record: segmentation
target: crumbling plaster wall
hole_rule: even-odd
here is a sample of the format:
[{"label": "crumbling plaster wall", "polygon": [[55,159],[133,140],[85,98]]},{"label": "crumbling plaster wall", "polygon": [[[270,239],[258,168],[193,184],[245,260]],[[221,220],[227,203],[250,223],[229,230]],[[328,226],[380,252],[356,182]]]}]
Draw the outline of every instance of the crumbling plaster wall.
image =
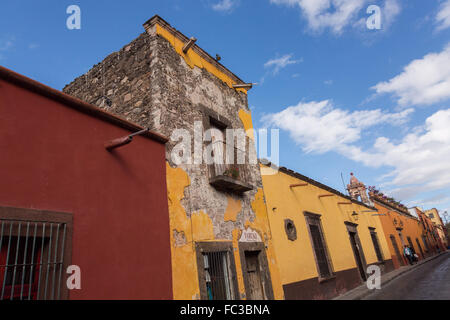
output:
[{"label": "crumbling plaster wall", "polygon": [[[203,121],[203,108],[207,108],[230,121],[233,128],[245,128],[239,116],[239,109],[249,113],[246,94],[231,88],[206,70],[195,67],[191,69],[180,55],[173,50],[170,43],[159,35],[143,33],[135,40],[117,52],[110,55],[102,62],[96,65],[86,74],[76,79],[62,90],[67,93],[138,124],[170,137],[174,129],[179,128],[188,129],[194,138],[194,121]],[[246,220],[252,221],[254,217],[250,203],[261,184],[260,174],[257,165],[250,166],[250,183],[256,187],[254,191],[248,192],[242,197],[218,191],[209,184],[208,169],[206,164],[199,165],[180,165],[188,174],[191,180],[190,186],[185,189],[185,196],[182,202],[188,215],[202,210],[207,212],[213,222],[215,238],[231,240],[233,228],[243,228]],[[234,221],[223,221],[229,198],[237,198],[242,201],[242,209]],[[176,167],[171,160],[171,150],[178,141],[168,141],[166,157],[172,167]],[[254,145],[250,143],[251,152],[255,152]]]},{"label": "crumbling plaster wall", "polygon": [[[220,116],[226,118],[233,128],[249,129],[251,126],[246,93],[232,88],[204,69],[188,65],[183,57],[174,50],[173,45],[153,28],[136,39],[95,66],[86,74],[76,79],[63,89],[64,92],[157,132],[170,137],[174,129],[180,128],[189,130],[193,138],[195,121],[203,121],[205,107]],[[173,251],[173,263],[188,261],[196,266],[193,242],[205,240],[230,240],[237,246],[237,242],[244,228],[251,227],[260,234],[267,247],[271,247],[271,239],[262,187],[262,181],[258,165],[249,165],[249,182],[256,188],[241,195],[236,195],[217,190],[209,184],[208,168],[206,164],[176,166],[171,160],[171,150],[177,142],[169,141],[166,148],[168,190],[171,219],[171,240]],[[190,280],[186,280],[185,269],[177,271],[175,266],[173,271],[174,279],[174,298],[190,299],[198,296],[198,282],[195,268]],[[275,256],[270,248],[268,258],[273,282],[278,280],[280,286],[273,285],[275,298],[282,299],[281,283],[278,278]],[[176,169],[181,169],[187,174],[187,178],[183,178],[183,188],[174,188],[181,173],[171,174]],[[244,291],[239,262],[238,277],[241,295]],[[256,154],[254,143],[249,143],[251,153]],[[181,277],[180,286],[177,292],[177,277]],[[191,286],[186,286],[186,282],[191,282]]]}]

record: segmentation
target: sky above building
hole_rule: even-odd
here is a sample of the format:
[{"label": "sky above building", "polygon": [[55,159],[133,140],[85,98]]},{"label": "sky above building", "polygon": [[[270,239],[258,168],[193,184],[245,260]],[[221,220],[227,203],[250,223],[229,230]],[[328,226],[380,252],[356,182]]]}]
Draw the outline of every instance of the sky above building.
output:
[{"label": "sky above building", "polygon": [[[373,185],[409,206],[435,207],[443,211],[450,211],[450,0],[174,0],[158,1],[144,0],[122,1],[109,0],[55,1],[3,1],[0,5],[0,64],[57,89],[62,88],[111,53],[119,50],[145,30],[141,25],[156,13],[187,36],[196,36],[197,44],[212,55],[219,54],[222,58],[221,63],[245,81],[258,83],[248,94],[255,128],[280,128],[280,164],[344,192],[341,173],[347,185],[351,171],[367,185]],[[81,8],[81,29],[70,30],[65,23],[70,15],[66,11],[71,4]],[[375,25],[377,13],[373,6],[380,9],[380,29]]]}]

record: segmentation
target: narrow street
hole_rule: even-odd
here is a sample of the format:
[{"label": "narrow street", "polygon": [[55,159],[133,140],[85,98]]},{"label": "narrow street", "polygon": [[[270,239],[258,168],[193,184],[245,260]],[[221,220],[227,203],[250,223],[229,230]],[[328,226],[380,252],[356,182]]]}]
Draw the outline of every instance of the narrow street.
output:
[{"label": "narrow street", "polygon": [[364,298],[364,300],[450,300],[450,253],[446,253],[436,259],[424,264],[392,281],[380,290],[376,290],[376,292]]}]

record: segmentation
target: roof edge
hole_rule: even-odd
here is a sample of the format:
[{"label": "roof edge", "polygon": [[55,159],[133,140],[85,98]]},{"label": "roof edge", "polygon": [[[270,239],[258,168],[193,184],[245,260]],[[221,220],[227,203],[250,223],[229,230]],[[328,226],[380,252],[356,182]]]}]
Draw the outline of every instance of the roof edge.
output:
[{"label": "roof edge", "polygon": [[[134,132],[142,130],[145,128],[126,120],[76,98],[41,83],[37,81],[15,72],[0,65],[0,79],[4,80],[36,93],[40,94],[54,100],[62,103],[67,106],[105,121],[130,131]],[[168,138],[162,135],[152,131],[149,131],[141,135],[163,144],[165,144],[168,140]]]},{"label": "roof edge", "polygon": [[374,209],[372,210],[379,211],[375,207],[366,204],[358,200],[356,200],[347,195],[344,194],[339,191],[317,181],[285,167],[278,167],[271,163],[265,163],[258,161],[263,165],[269,167],[278,169],[278,171],[298,179],[302,180],[311,184],[317,187],[328,191],[336,195],[344,198],[351,201],[351,202],[365,207],[369,209]]},{"label": "roof edge", "polygon": [[[202,57],[212,64],[218,69],[234,80],[238,84],[245,84],[245,82],[237,76],[231,71],[215,59],[208,53],[206,51],[196,44],[195,44],[190,48]],[[184,42],[191,40],[187,36],[172,26],[165,20],[156,14],[151,18],[144,23],[143,26],[146,31],[158,23],[169,31],[175,36]]]}]

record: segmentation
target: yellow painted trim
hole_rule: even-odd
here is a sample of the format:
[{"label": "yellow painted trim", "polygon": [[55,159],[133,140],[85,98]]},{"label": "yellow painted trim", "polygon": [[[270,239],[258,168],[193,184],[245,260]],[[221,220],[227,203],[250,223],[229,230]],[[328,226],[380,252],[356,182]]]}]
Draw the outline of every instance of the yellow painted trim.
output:
[{"label": "yellow painted trim", "polygon": [[185,54],[182,50],[185,44],[179,39],[169,31],[162,26],[156,23],[156,33],[166,39],[172,45],[175,50],[185,61],[191,68],[198,67],[206,70],[227,84],[231,88],[244,93],[247,94],[247,90],[240,88],[234,89],[232,84],[238,84],[234,81],[227,75],[215,67],[214,65],[207,61],[193,50],[191,49]]},{"label": "yellow painted trim", "polygon": [[254,137],[254,133],[252,121],[251,113],[244,110],[245,109],[240,109],[238,114],[241,121],[244,127],[244,129],[246,132],[247,136],[253,140],[255,140]]}]

